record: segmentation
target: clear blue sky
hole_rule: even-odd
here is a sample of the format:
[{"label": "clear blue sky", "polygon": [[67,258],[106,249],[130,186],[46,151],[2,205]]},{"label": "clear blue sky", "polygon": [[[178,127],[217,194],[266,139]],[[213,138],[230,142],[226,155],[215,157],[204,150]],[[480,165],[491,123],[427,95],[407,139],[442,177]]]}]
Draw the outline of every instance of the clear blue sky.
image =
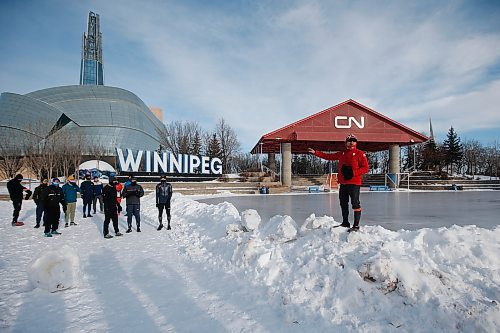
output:
[{"label": "clear blue sky", "polygon": [[81,41],[89,10],[101,16],[106,85],[124,88],[135,93],[148,105],[163,108],[165,120],[196,120],[207,130],[212,129],[221,116],[237,131],[243,149],[248,151],[263,134],[351,98],[418,131],[428,134],[428,121],[431,116],[436,135],[441,141],[452,125],[462,139],[478,139],[486,145],[500,139],[500,1],[207,1],[89,1],[49,0],[28,1],[2,0],[0,4],[0,92],[24,93],[54,86],[78,84],[81,52]]}]

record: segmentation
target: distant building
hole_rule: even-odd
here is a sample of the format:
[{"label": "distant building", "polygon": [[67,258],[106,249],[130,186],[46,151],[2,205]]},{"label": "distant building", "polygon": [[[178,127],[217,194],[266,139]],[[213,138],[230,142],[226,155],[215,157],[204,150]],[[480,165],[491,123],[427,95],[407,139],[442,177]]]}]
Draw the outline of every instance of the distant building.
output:
[{"label": "distant building", "polygon": [[104,85],[104,74],[102,44],[102,35],[100,31],[100,26],[99,15],[92,12],[90,12],[88,16],[87,25],[87,31],[83,34],[82,53],[80,77],[80,85]]},{"label": "distant building", "polygon": [[49,88],[22,95],[11,93],[1,93],[0,98],[0,142],[12,142],[11,138],[20,138],[14,141],[21,151],[24,138],[31,136],[30,142],[40,141],[54,134],[67,132],[73,134],[89,146],[93,144],[98,144],[104,148],[107,156],[114,156],[116,147],[138,150],[146,149],[155,150],[160,146],[158,131],[164,129],[164,125],[136,95],[129,91],[115,87],[82,85]]},{"label": "distant building", "polygon": [[[70,133],[72,138],[78,138],[83,147],[100,146],[104,152],[104,156],[115,157],[115,148],[138,150],[156,150],[160,146],[159,131],[164,131],[165,127],[161,120],[161,109],[152,112],[138,96],[128,90],[103,85],[103,73],[101,35],[99,28],[99,15],[91,12],[88,18],[87,31],[83,39],[83,46],[80,85],[53,87],[32,92],[24,95],[6,92],[0,94],[0,148],[7,146],[17,154],[23,155],[23,148],[27,142],[31,145],[36,145],[56,134]],[[84,154],[92,154],[92,151],[83,150]]]}]

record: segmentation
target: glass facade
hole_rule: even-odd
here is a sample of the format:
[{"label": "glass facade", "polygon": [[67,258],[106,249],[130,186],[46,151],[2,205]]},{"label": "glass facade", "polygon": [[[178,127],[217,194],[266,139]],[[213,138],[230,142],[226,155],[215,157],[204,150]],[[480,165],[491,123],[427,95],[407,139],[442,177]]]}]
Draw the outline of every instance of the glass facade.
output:
[{"label": "glass facade", "polygon": [[100,31],[99,15],[90,11],[87,22],[87,30],[83,36],[82,55],[80,77],[80,85],[104,85],[104,77],[102,53],[102,35]]},{"label": "glass facade", "polygon": [[114,156],[116,147],[122,148],[156,150],[159,146],[158,130],[164,130],[164,125],[135,94],[123,89],[112,87],[96,85],[76,85],[51,88],[37,91],[24,95],[4,93],[0,96],[0,140],[11,140],[21,148],[23,139],[28,137],[42,139],[56,133],[71,132],[81,137],[82,141],[89,144],[98,143],[105,148],[108,156]]}]

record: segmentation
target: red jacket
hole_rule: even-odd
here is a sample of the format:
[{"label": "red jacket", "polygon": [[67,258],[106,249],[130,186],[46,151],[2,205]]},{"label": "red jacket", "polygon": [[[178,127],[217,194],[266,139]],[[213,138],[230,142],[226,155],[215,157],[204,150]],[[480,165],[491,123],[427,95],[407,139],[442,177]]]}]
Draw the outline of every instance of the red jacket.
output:
[{"label": "red jacket", "polygon": [[[328,160],[339,160],[338,169],[338,183],[343,184],[349,184],[362,185],[362,175],[369,171],[368,160],[367,162],[366,154],[362,151],[355,148],[351,150],[340,151],[335,153],[326,153],[319,151],[315,151],[315,155],[321,158]],[[341,172],[342,166],[347,165],[352,167],[354,176],[349,180],[345,180]]]}]

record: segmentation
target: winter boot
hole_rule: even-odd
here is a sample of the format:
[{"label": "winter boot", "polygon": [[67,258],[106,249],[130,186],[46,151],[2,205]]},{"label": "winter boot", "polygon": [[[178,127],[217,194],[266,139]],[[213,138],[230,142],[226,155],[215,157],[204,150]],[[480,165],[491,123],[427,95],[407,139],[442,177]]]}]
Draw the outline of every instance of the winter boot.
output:
[{"label": "winter boot", "polygon": [[353,227],[348,229],[348,232],[355,232],[359,231],[359,226],[353,226]]},{"label": "winter boot", "polygon": [[157,229],[159,231],[164,227],[162,223],[160,223]]},{"label": "winter boot", "polygon": [[36,228],[40,228],[40,224],[37,224],[33,227]]},{"label": "winter boot", "polygon": [[61,233],[56,230],[55,230],[51,232],[51,234],[55,235],[59,235],[63,234]]},{"label": "winter boot", "polygon": [[65,223],[65,227],[69,227],[69,224],[67,223]]},{"label": "winter boot", "polygon": [[171,230],[170,222],[171,220],[170,216],[167,218],[168,220],[167,230]]},{"label": "winter boot", "polygon": [[120,237],[118,236],[123,236],[123,234],[118,231],[118,232],[115,233],[115,236]]},{"label": "winter boot", "polygon": [[339,226],[349,228],[350,227],[350,223],[347,221],[345,221]]},{"label": "winter boot", "polygon": [[126,230],[126,233],[131,233],[132,231],[130,228]]},{"label": "winter boot", "polygon": [[359,211],[354,211],[354,220],[353,227],[358,227],[359,230],[359,225],[361,214],[361,210],[357,210]]},{"label": "winter boot", "polygon": [[70,225],[72,226],[74,226],[79,225],[74,222],[71,222]]},{"label": "winter boot", "polygon": [[87,217],[85,213],[83,214],[83,218],[86,218]]},{"label": "winter boot", "polygon": [[53,237],[51,233],[50,232],[48,233],[44,233],[44,236],[47,237]]},{"label": "winter boot", "polygon": [[106,239],[110,239],[114,237],[113,236],[109,234],[108,234],[104,235],[105,240]]},{"label": "winter boot", "polygon": [[140,227],[137,227],[137,232],[141,232],[141,231]]}]

